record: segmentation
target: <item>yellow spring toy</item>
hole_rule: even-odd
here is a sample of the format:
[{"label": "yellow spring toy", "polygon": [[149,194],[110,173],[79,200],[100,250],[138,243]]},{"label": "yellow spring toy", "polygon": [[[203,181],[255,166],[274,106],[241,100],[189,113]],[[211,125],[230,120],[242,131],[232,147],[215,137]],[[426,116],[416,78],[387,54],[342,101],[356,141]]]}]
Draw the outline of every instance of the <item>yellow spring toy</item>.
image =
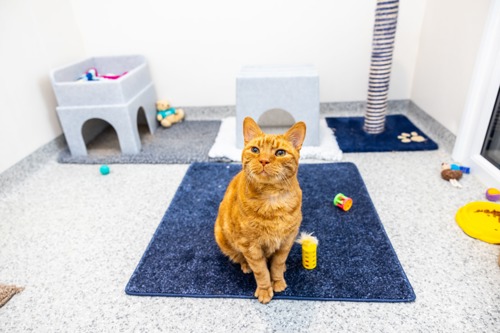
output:
[{"label": "yellow spring toy", "polygon": [[296,242],[302,245],[302,261],[304,268],[311,270],[315,268],[317,264],[317,251],[318,239],[314,236],[312,236],[312,233],[302,232]]}]

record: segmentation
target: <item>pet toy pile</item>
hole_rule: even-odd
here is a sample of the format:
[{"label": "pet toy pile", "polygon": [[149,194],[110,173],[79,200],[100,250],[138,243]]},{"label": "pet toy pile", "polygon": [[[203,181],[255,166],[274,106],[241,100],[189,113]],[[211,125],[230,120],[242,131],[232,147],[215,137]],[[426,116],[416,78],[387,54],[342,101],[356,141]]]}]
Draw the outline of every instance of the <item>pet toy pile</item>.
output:
[{"label": "pet toy pile", "polygon": [[118,75],[114,74],[107,74],[103,75],[99,74],[96,68],[91,68],[88,70],[77,79],[77,81],[94,81],[111,80],[115,80],[127,74],[127,72]]}]

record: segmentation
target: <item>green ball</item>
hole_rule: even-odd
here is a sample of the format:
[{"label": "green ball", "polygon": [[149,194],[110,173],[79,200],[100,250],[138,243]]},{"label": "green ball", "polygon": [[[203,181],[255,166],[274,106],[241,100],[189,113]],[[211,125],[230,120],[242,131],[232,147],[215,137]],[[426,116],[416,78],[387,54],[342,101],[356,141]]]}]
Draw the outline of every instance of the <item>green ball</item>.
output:
[{"label": "green ball", "polygon": [[105,165],[101,165],[100,169],[100,173],[103,175],[106,175],[110,173],[110,169],[109,166]]}]

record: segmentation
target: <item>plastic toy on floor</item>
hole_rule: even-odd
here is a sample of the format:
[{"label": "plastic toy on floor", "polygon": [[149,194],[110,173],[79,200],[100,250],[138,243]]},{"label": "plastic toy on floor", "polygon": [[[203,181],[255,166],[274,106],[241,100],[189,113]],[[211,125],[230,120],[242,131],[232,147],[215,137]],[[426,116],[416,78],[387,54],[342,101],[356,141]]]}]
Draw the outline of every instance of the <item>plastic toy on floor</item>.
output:
[{"label": "plastic toy on floor", "polygon": [[315,268],[317,264],[317,251],[318,239],[310,233],[302,232],[296,242],[302,245],[302,262],[305,269],[311,270]]},{"label": "plastic toy on floor", "polygon": [[451,164],[450,166],[451,170],[459,170],[463,172],[465,174],[469,174],[470,172],[470,167],[461,166],[456,164]]},{"label": "plastic toy on floor", "polygon": [[499,201],[500,199],[500,192],[498,189],[494,188],[488,188],[485,194],[487,200],[492,201]]},{"label": "plastic toy on floor", "polygon": [[348,197],[341,193],[338,193],[335,197],[333,201],[333,204],[338,207],[344,211],[349,211],[349,210],[352,206],[353,202],[352,198]]},{"label": "plastic toy on floor", "polygon": [[108,175],[110,173],[110,169],[109,166],[104,164],[100,166],[100,173],[103,175]]},{"label": "plastic toy on floor", "polygon": [[167,128],[173,126],[171,125],[175,123],[180,122],[184,119],[185,115],[183,109],[170,107],[170,103],[166,100],[160,100],[156,102],[157,114],[157,119],[161,124],[162,126]]},{"label": "plastic toy on floor", "polygon": [[462,188],[462,185],[457,181],[462,178],[463,172],[460,170],[452,170],[450,165],[446,163],[442,163],[441,168],[441,177],[445,180],[450,182],[452,186],[459,188]]}]

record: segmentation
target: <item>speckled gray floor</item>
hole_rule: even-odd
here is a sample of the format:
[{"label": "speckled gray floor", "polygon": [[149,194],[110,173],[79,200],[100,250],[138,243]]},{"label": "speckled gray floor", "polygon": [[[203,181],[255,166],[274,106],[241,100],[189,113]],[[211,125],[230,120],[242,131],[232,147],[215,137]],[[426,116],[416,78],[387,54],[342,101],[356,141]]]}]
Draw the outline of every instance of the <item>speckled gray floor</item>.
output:
[{"label": "speckled gray floor", "polygon": [[410,118],[444,148],[432,152],[344,154],[343,160],[355,162],[362,175],[385,228],[417,296],[415,303],[364,303],[293,301],[277,300],[263,306],[255,300],[132,297],[125,295],[124,288],[171,200],[188,166],[184,165],[113,165],[109,176],[101,176],[97,165],[58,164],[56,152],[44,159],[31,159],[29,168],[21,166],[4,174],[0,195],[0,282],[25,286],[25,290],[11,299],[0,311],[0,332],[332,332],[498,332],[500,328],[500,269],[496,263],[500,247],[469,238],[455,225],[454,216],[459,207],[471,201],[483,200],[486,187],[470,175],[464,177],[462,190],[456,189],[441,179],[439,173],[441,161],[450,161],[447,138],[432,136],[434,129],[440,127],[424,117],[420,119],[408,112]]}]

